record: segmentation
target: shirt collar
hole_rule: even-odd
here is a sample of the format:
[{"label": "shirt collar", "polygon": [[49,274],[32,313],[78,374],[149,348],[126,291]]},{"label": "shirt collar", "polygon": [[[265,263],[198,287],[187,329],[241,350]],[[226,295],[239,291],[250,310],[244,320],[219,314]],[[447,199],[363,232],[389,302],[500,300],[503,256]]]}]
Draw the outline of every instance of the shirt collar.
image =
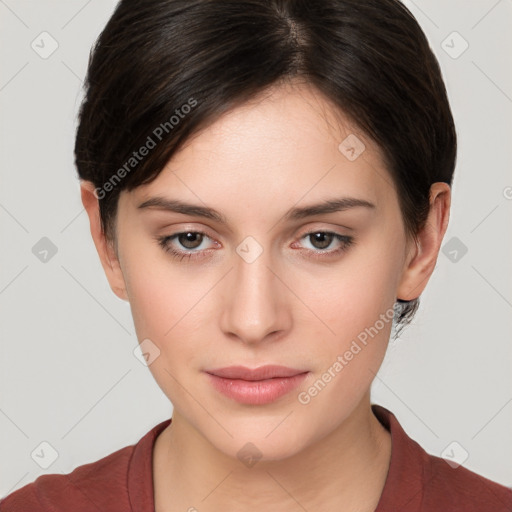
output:
[{"label": "shirt collar", "polygon": [[151,429],[135,446],[129,463],[127,479],[128,496],[132,511],[141,512],[154,512],[153,460],[153,448],[157,437],[171,422],[171,418],[163,421]]},{"label": "shirt collar", "polygon": [[392,446],[390,463],[384,487],[375,512],[394,512],[402,510],[409,512],[420,512],[423,499],[424,470],[428,464],[428,458],[421,446],[409,437],[403,429],[394,414],[382,406],[373,404],[372,411],[382,425],[390,432]]}]

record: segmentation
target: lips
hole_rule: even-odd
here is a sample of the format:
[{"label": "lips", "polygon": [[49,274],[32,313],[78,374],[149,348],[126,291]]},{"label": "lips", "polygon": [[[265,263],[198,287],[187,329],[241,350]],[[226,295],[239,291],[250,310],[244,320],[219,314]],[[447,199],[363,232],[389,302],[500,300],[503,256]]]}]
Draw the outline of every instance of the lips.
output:
[{"label": "lips", "polygon": [[211,370],[206,370],[207,373],[220,377],[230,379],[237,379],[249,381],[255,381],[276,378],[283,378],[295,376],[305,372],[305,371],[277,365],[266,365],[255,369],[251,369],[241,366],[235,366]]},{"label": "lips", "polygon": [[269,404],[288,394],[303,382],[309,372],[302,370],[276,365],[268,365],[253,369],[240,366],[235,366],[210,370],[205,371],[213,388],[222,394],[235,401],[242,404],[257,405]]}]

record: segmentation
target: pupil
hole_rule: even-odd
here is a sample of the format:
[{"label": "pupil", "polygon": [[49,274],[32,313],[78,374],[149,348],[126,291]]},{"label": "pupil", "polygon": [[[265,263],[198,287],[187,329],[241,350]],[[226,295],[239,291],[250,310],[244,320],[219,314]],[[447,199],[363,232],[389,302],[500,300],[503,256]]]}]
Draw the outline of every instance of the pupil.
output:
[{"label": "pupil", "polygon": [[[195,248],[199,246],[201,242],[201,235],[197,233],[188,232],[183,235],[180,235],[180,244],[181,242],[184,247],[191,249]],[[200,241],[199,242],[193,240],[196,238]]]},{"label": "pupil", "polygon": [[325,233],[319,233],[321,232],[311,235],[315,238],[315,242],[320,242],[320,246],[313,244],[318,248],[319,248],[323,249],[329,246],[332,239],[332,235]]}]

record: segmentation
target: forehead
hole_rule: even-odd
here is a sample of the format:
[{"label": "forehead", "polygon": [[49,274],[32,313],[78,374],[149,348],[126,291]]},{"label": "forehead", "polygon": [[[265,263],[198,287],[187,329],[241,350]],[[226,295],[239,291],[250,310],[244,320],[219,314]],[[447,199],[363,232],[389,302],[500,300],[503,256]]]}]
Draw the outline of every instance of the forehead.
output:
[{"label": "forehead", "polygon": [[332,194],[364,198],[378,205],[396,199],[394,187],[379,147],[317,90],[306,84],[286,84],[270,88],[256,98],[224,114],[190,138],[153,182],[136,188],[123,199],[135,204],[157,195],[162,195],[203,202],[227,212],[237,209],[250,209],[254,212],[287,207],[300,201],[306,203],[328,198]]}]

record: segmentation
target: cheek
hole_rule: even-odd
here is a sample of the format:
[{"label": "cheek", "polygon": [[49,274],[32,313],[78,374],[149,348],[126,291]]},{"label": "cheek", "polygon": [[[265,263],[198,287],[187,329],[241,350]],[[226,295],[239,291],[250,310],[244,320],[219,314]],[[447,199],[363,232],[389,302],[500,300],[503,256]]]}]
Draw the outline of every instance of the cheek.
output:
[{"label": "cheek", "polygon": [[148,344],[147,340],[151,340],[148,346],[157,355],[149,365],[149,369],[158,385],[175,406],[187,402],[187,395],[183,391],[181,383],[187,380],[187,373],[197,368],[198,354],[204,353],[206,346],[199,346],[208,342],[205,336],[201,336],[196,333],[205,321],[204,298],[211,286],[208,279],[190,279],[190,273],[179,271],[179,267],[173,263],[165,264],[155,261],[151,264],[141,263],[148,260],[135,259],[131,261],[132,265],[126,268],[126,280],[129,291],[130,305],[136,333],[139,342]]},{"label": "cheek", "polygon": [[[317,369],[324,376],[321,380],[326,382],[329,389],[324,396],[329,396],[336,402],[347,399],[354,399],[360,396],[361,390],[367,389],[378,370],[385,355],[392,327],[397,284],[401,273],[401,249],[404,243],[399,235],[394,235],[390,244],[389,235],[372,236],[370,241],[356,253],[346,258],[336,269],[320,279],[304,278],[295,281],[302,284],[298,293],[307,298],[308,306],[322,322],[316,322],[314,339],[321,340],[321,347],[316,347]],[[306,332],[311,324],[310,318],[302,327]],[[318,384],[322,387],[323,381]]]},{"label": "cheek", "polygon": [[[321,328],[315,337],[319,342],[315,349],[310,347],[310,352],[315,361],[315,372],[298,393],[297,400],[310,417],[324,417],[324,423],[318,431],[328,431],[344,420],[368,391],[384,359],[393,322],[396,282],[398,273],[395,264],[383,264],[390,254],[380,254],[386,258],[363,257],[357,262],[349,264],[322,284],[322,289],[313,293],[310,286],[309,297],[311,307],[329,328]],[[325,418],[325,407],[331,411],[329,417]],[[305,321],[303,328],[307,329]]]},{"label": "cheek", "polygon": [[191,308],[193,301],[197,302],[204,291],[197,287],[198,281],[190,282],[190,272],[180,271],[180,267],[154,243],[149,241],[135,243],[135,236],[127,238],[123,251],[123,273],[135,326],[139,340],[146,338],[154,339],[164,343],[166,338],[171,337],[177,324],[181,318],[186,319],[187,310]]},{"label": "cheek", "polygon": [[[205,326],[213,326],[209,306],[210,294],[214,293],[218,277],[207,270],[201,273],[190,270],[151,251],[146,254],[138,253],[126,258],[126,264],[123,269],[135,328],[139,342],[148,339],[159,349],[160,355],[150,367],[152,373],[159,372],[166,368],[173,372],[182,372],[184,368],[195,368],[194,361],[211,346],[211,337],[205,336]],[[210,327],[209,334],[213,333]]]},{"label": "cheek", "polygon": [[329,335],[327,339],[347,340],[357,336],[361,331],[371,326],[379,319],[381,314],[388,314],[394,303],[401,270],[399,249],[387,247],[381,244],[374,244],[375,247],[362,250],[346,258],[336,269],[322,277],[305,277],[294,282],[300,283],[297,288],[298,294],[307,298],[307,303],[310,308],[323,322],[325,326],[324,333]]}]

